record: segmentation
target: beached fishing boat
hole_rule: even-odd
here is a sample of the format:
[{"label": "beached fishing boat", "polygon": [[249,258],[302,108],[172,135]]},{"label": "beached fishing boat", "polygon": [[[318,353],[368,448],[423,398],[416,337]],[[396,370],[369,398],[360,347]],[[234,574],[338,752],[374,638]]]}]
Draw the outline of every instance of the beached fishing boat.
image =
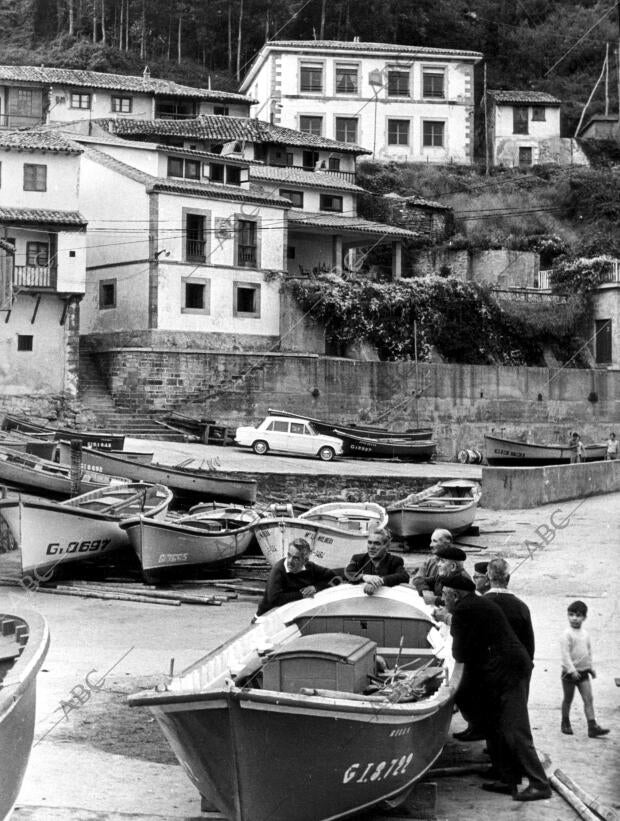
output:
[{"label": "beached fishing boat", "polygon": [[370,434],[363,436],[352,435],[336,427],[334,434],[344,442],[343,455],[361,458],[396,458],[406,461],[427,461],[434,457],[436,450],[436,443],[430,439],[424,440],[419,440],[399,438],[376,438]]},{"label": "beached fishing boat", "polygon": [[464,532],[470,528],[474,521],[481,492],[480,485],[474,481],[458,479],[440,482],[420,492],[411,494],[403,499],[393,503],[387,507],[388,527],[393,534],[405,538],[430,533],[439,528],[449,530],[453,535]]},{"label": "beached fishing boat", "polygon": [[202,571],[208,571],[227,567],[246,551],[254,537],[252,526],[260,518],[253,509],[240,506],[198,505],[199,511],[182,517],[155,520],[141,515],[128,518],[120,524],[126,533],[140,563],[145,581],[156,583],[172,577],[177,578]]},{"label": "beached fishing boat", "polygon": [[113,454],[85,447],[81,450],[84,469],[123,477],[129,480],[164,484],[174,492],[176,502],[187,505],[206,500],[242,502],[252,504],[256,501],[257,481],[218,471],[206,471],[185,465],[172,467],[154,463],[143,464],[123,458],[122,454]]},{"label": "beached fishing boat", "polygon": [[38,438],[16,431],[0,431],[0,445],[9,449],[31,454],[47,460],[54,460],[57,447],[57,442],[43,438]]},{"label": "beached fishing boat", "polygon": [[[374,596],[366,596],[359,586],[342,585],[266,613],[242,634],[229,641],[154,691],[129,696],[129,705],[150,708],[192,783],[212,807],[231,821],[317,821],[344,818],[387,801],[392,808],[405,800],[412,785],[433,765],[447,740],[454,696],[460,682],[461,666],[453,663],[449,649],[417,593],[406,587],[383,588]],[[397,672],[379,673],[378,654]],[[379,680],[373,695],[365,692],[374,676]],[[430,686],[415,685],[427,677]]]},{"label": "beached fishing boat", "polygon": [[[119,451],[113,450],[106,451],[111,455],[120,457],[126,460],[143,464],[151,464],[153,460],[154,451],[129,451],[123,450]],[[55,443],[58,460],[61,464],[70,464],[71,460],[71,442],[61,440]]]},{"label": "beached fishing boat", "polygon": [[426,440],[432,438],[432,428],[416,428],[403,432],[390,431],[382,427],[365,426],[361,424],[348,424],[332,423],[310,417],[303,413],[299,414],[281,410],[269,409],[268,414],[274,416],[280,416],[290,418],[296,418],[300,416],[309,421],[318,433],[335,436],[339,436],[336,430],[340,431],[352,436],[370,437],[376,439],[386,438],[391,439]]},{"label": "beached fishing boat", "polygon": [[121,519],[139,514],[147,520],[165,516],[174,495],[166,486],[141,483],[122,483],[106,486],[59,503],[43,499],[20,497],[0,500],[0,514],[6,521],[17,546],[21,551],[22,574],[29,574],[36,570],[39,575],[44,574],[47,580],[53,576],[53,570],[68,563],[96,558],[127,547],[129,543],[126,532],[119,527]]},{"label": "beached fishing boat", "polygon": [[254,532],[263,555],[272,565],[285,556],[290,542],[297,538],[306,538],[312,549],[311,560],[330,568],[344,568],[353,554],[365,551],[369,529],[387,526],[387,515],[385,509],[379,505],[371,502],[359,503],[336,502],[319,505],[295,517],[291,505],[274,505],[268,514],[254,525]]},{"label": "beached fishing boat", "polygon": [[[575,448],[567,444],[548,445],[522,442],[514,440],[485,435],[485,453],[488,464],[498,466],[537,466],[569,464],[575,453]],[[600,461],[605,459],[607,447],[605,443],[584,445],[585,452],[584,461]]]},{"label": "beached fishing boat", "polygon": [[75,430],[70,428],[56,427],[35,423],[27,418],[6,414],[1,425],[2,429],[7,431],[16,430],[26,433],[50,436],[54,441],[77,439],[81,441],[84,446],[94,447],[101,450],[123,450],[125,435],[97,431]]},{"label": "beached fishing boat", "polygon": [[[71,467],[0,445],[0,484],[4,484],[35,493],[56,498],[66,498],[72,495],[73,488]],[[83,468],[80,473],[79,490],[85,492],[109,485],[113,477],[100,470],[91,471]]]},{"label": "beached fishing boat", "polygon": [[49,633],[46,621],[40,614],[11,607],[11,612],[0,612],[0,821],[4,821],[10,817],[21,787],[30,755],[34,733],[36,702],[36,676],[44,661],[49,645]]}]

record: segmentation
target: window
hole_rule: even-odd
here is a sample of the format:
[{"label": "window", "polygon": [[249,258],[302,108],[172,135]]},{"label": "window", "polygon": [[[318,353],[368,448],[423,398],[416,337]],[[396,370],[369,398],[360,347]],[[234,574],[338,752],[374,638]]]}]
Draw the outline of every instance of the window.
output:
[{"label": "window", "polygon": [[290,422],[290,434],[305,435],[307,434],[306,426],[302,423],[298,423]]},{"label": "window", "polygon": [[199,161],[174,157],[168,157],[168,168],[167,175],[171,177],[186,178],[196,180],[200,180],[201,165]]},{"label": "window", "polygon": [[388,119],[388,145],[409,145],[409,138],[410,124],[409,120],[400,120]]},{"label": "window", "polygon": [[111,279],[109,280],[101,280],[99,283],[99,308],[100,310],[116,308],[116,279]]},{"label": "window", "polygon": [[196,115],[196,106],[195,102],[174,100],[165,100],[157,99],[155,114],[156,118],[169,119],[175,119],[194,118]]},{"label": "window", "polygon": [[444,71],[432,70],[423,70],[423,83],[422,96],[425,98],[432,98],[443,99],[445,95],[444,86]]},{"label": "window", "polygon": [[49,246],[47,243],[37,242],[27,242],[26,249],[26,265],[30,266],[47,267],[49,260]]},{"label": "window", "polygon": [[336,171],[336,172],[340,171],[340,158],[336,157],[329,157],[328,164],[328,170],[331,171]]},{"label": "window", "polygon": [[214,110],[213,111],[214,115],[224,116],[228,116],[229,114],[229,106],[214,106]]},{"label": "window", "polygon": [[323,68],[322,64],[311,63],[301,64],[300,71],[300,91],[303,93],[322,93],[323,89]]},{"label": "window", "polygon": [[112,96],[112,111],[116,113],[132,113],[132,97]]},{"label": "window", "polygon": [[313,170],[319,161],[319,155],[318,151],[304,150],[302,153],[302,165],[304,169],[309,170]]},{"label": "window", "polygon": [[608,364],[612,362],[612,319],[597,319],[595,322],[595,355],[596,363],[603,365]]},{"label": "window", "polygon": [[525,107],[515,107],[513,110],[513,134],[528,134],[528,109]]},{"label": "window", "polygon": [[532,110],[532,120],[535,121],[542,121],[542,122],[546,121],[546,110],[544,106],[534,106]]},{"label": "window", "polygon": [[318,136],[322,136],[322,128],[323,118],[320,116],[313,116],[301,115],[299,119],[299,129],[300,131]]},{"label": "window", "polygon": [[257,223],[252,220],[245,220],[239,219],[237,227],[237,265],[241,267],[247,267],[254,268],[258,267],[257,240]]},{"label": "window", "polygon": [[335,94],[357,94],[359,89],[358,74],[358,69],[356,65],[350,65],[336,64],[335,71]]},{"label": "window", "polygon": [[47,191],[47,166],[38,164],[24,164],[24,172],[23,189],[27,191]]},{"label": "window", "polygon": [[326,194],[320,194],[320,210],[324,211],[341,212],[343,211],[343,200],[342,196],[337,196]]},{"label": "window", "polygon": [[33,351],[33,335],[27,335],[17,334],[17,351]]},{"label": "window", "polygon": [[35,114],[34,96],[32,88],[15,88],[12,96],[13,98],[12,105],[16,114],[26,116],[31,116]]},{"label": "window", "polygon": [[295,259],[296,257],[296,250],[294,246],[287,246],[287,259]]},{"label": "window", "polygon": [[183,278],[182,283],[182,312],[187,313],[209,313],[209,280]]},{"label": "window", "polygon": [[286,165],[289,166],[293,166],[294,164],[294,156],[293,152],[287,152],[286,155]]},{"label": "window", "polygon": [[240,167],[227,165],[226,168],[226,181],[228,185],[235,185],[239,186],[241,183],[241,171]]},{"label": "window", "polygon": [[70,107],[74,109],[91,109],[91,93],[79,93],[75,92],[70,94]]},{"label": "window", "polygon": [[200,214],[188,213],[186,216],[186,260],[196,262],[206,262],[205,220],[205,216]]},{"label": "window", "polygon": [[277,421],[273,421],[265,430],[276,432],[288,433],[289,429],[289,426],[287,422]]},{"label": "window", "polygon": [[348,143],[357,143],[357,129],[358,125],[357,118],[336,117],[336,140]]},{"label": "window", "polygon": [[423,147],[444,147],[445,122],[423,121]]},{"label": "window", "polygon": [[280,196],[290,200],[293,206],[297,208],[303,208],[304,202],[304,196],[303,192],[299,191],[292,190],[286,189],[280,189],[279,194]]},{"label": "window", "polygon": [[[249,283],[233,282],[234,289],[233,316],[253,317],[260,318],[260,285]],[[288,428],[288,423],[278,423],[285,425],[285,432]]]},{"label": "window", "polygon": [[209,178],[211,182],[224,183],[225,177],[225,168],[223,164],[215,163],[211,163],[209,167]]},{"label": "window", "polygon": [[519,147],[519,151],[518,162],[520,166],[528,166],[532,165],[533,157],[532,147]]},{"label": "window", "polygon": [[393,68],[388,70],[388,96],[409,96],[409,84],[410,76],[409,69],[405,68]]}]

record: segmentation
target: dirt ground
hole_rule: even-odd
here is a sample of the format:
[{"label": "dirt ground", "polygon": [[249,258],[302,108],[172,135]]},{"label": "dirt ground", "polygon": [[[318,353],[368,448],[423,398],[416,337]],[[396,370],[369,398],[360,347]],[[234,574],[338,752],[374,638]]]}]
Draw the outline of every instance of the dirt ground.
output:
[{"label": "dirt ground", "polygon": [[[199,799],[147,710],[128,708],[125,695],[164,680],[174,658],[174,670],[180,670],[247,625],[255,609],[255,600],[241,600],[210,609],[187,605],[176,607],[53,596],[0,587],[0,605],[13,599],[40,611],[49,621],[52,644],[38,679],[38,705],[35,744],[14,818],[18,821],[69,819],[101,821],[133,817],[179,819],[200,818]],[[492,553],[506,556],[513,569],[511,589],[531,606],[538,647],[530,697],[531,721],[537,748],[550,756],[553,769],[559,768],[605,805],[620,810],[620,690],[613,681],[620,673],[620,618],[618,612],[620,525],[620,493],[522,511],[479,511],[480,537],[467,537],[468,566]],[[560,734],[559,636],[566,624],[566,606],[577,597],[585,601],[590,609],[587,625],[593,642],[597,679],[593,682],[598,722],[612,730],[604,739],[589,739],[580,702],[573,704],[574,737]],[[557,794],[551,800],[524,805],[480,790],[480,776],[438,777],[437,818],[491,821],[519,816],[520,821],[554,821],[578,817]],[[450,766],[483,760],[482,743],[467,745],[450,742],[437,766]],[[76,709],[67,704],[79,692],[83,703]],[[406,563],[413,566],[422,556],[408,553]],[[462,729],[462,720],[456,714],[453,729]]]}]

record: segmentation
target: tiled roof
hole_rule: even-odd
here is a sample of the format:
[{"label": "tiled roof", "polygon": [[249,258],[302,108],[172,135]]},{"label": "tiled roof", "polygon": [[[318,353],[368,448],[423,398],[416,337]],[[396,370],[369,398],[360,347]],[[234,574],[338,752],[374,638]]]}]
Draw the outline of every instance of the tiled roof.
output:
[{"label": "tiled roof", "polygon": [[561,101],[549,93],[537,91],[525,90],[487,90],[488,96],[497,103],[506,104],[531,104],[560,105]]},{"label": "tiled roof", "polygon": [[16,208],[0,206],[0,223],[9,223],[13,224],[24,223],[33,224],[38,223],[79,226],[81,227],[86,226],[87,222],[83,216],[77,211],[72,211],[26,208]]},{"label": "tiled roof", "polygon": [[336,173],[307,171],[302,169],[287,167],[270,166],[250,164],[250,180],[257,180],[278,181],[284,186],[299,186],[343,191],[360,192],[365,189],[343,178],[339,178]]},{"label": "tiled roof", "polygon": [[13,66],[2,65],[0,69],[0,81],[10,81],[92,88],[98,88],[119,91],[150,93],[156,96],[180,96],[206,100],[236,102],[253,102],[250,98],[242,94],[181,85],[172,81],[140,75],[123,75],[86,70],[49,67],[23,66],[19,65]]},{"label": "tiled roof", "polygon": [[288,215],[288,222],[291,227],[304,225],[341,231],[343,232],[364,233],[375,236],[387,236],[397,238],[410,239],[419,238],[420,234],[410,230],[378,222],[369,221],[359,217],[350,217],[333,214],[290,211]]},{"label": "tiled roof", "polygon": [[81,149],[77,144],[57,133],[46,132],[37,130],[31,131],[0,132],[0,148],[8,150],[29,151],[36,151],[69,154],[81,154]]},{"label": "tiled roof", "polygon": [[184,193],[195,196],[201,195],[213,199],[223,199],[290,208],[290,202],[284,198],[265,195],[250,190],[235,186],[201,183],[185,179],[157,177],[141,171],[97,149],[87,147],[84,151],[86,157],[120,174],[144,185],[148,190],[175,193]]},{"label": "tiled roof", "polygon": [[134,136],[156,137],[171,136],[227,142],[242,141],[277,144],[337,151],[341,153],[368,154],[373,152],[353,144],[341,142],[274,125],[258,119],[233,117],[218,115],[204,115],[195,119],[172,120],[159,119],[155,120],[117,119],[99,120],[100,125],[121,136],[127,137]]},{"label": "tiled roof", "polygon": [[387,198],[400,201],[405,202],[409,205],[449,211],[453,209],[450,206],[434,201],[426,199],[416,194],[407,196],[394,193],[390,193],[385,195]]},{"label": "tiled roof", "polygon": [[299,49],[309,49],[314,51],[329,50],[368,52],[384,52],[392,54],[415,55],[419,54],[428,55],[446,55],[467,56],[482,58],[482,52],[467,50],[430,47],[405,44],[399,44],[375,42],[364,42],[329,40],[309,40],[289,41],[284,40],[280,41],[268,41],[263,48],[276,47]]},{"label": "tiled roof", "polygon": [[[177,146],[159,144],[155,146],[158,151],[164,151],[169,154],[172,154],[205,159],[217,160],[221,162],[230,162],[247,167],[250,162],[242,157],[218,154],[213,152],[189,149]],[[133,142],[124,139],[124,145],[131,147]]]},{"label": "tiled roof", "polygon": [[13,244],[6,241],[0,238],[0,248],[13,256],[15,252],[15,248]]}]

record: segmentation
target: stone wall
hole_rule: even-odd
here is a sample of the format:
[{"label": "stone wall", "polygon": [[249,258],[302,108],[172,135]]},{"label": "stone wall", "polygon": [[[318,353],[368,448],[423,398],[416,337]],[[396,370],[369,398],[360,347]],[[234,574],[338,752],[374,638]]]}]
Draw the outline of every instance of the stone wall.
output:
[{"label": "stone wall", "polygon": [[479,251],[455,250],[447,248],[418,251],[415,272],[419,275],[428,275],[444,273],[455,277],[462,281],[470,281],[487,284],[498,288],[523,287],[533,287],[538,275],[539,267],[539,257],[537,253],[503,249]]}]

